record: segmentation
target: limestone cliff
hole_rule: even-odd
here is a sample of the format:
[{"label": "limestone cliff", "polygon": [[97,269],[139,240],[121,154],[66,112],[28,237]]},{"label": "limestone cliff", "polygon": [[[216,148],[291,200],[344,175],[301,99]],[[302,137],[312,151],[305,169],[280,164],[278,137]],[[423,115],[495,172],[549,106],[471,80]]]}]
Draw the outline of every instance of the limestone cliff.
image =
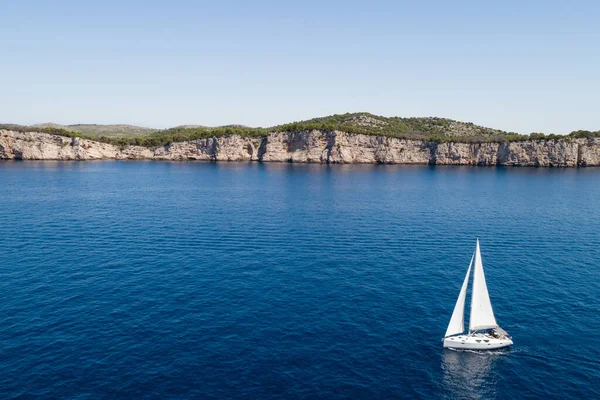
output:
[{"label": "limestone cliff", "polygon": [[138,146],[128,146],[122,147],[85,139],[67,137],[43,133],[0,130],[0,159],[45,160],[100,160],[104,159],[238,161],[322,163],[375,163],[398,164],[539,166],[561,166],[568,167],[600,165],[600,139],[531,140],[506,143],[437,143],[418,140],[408,140],[389,137],[357,134],[334,131],[274,132],[264,137],[244,137],[236,135],[203,139],[150,148]]}]

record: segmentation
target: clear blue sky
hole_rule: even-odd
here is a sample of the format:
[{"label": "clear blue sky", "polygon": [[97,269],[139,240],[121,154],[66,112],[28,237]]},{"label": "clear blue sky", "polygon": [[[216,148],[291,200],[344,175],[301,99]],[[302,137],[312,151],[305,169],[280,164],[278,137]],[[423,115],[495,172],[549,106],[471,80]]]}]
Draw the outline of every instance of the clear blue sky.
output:
[{"label": "clear blue sky", "polygon": [[125,123],[162,127],[184,124],[220,125],[234,123],[265,126],[336,113],[366,111],[387,116],[441,116],[524,133],[534,131],[566,133],[576,129],[600,130],[600,1],[592,1],[425,1],[282,1],[238,1],[224,0],[202,1],[90,1],[0,0],[0,121],[27,124],[51,121],[61,123]]}]

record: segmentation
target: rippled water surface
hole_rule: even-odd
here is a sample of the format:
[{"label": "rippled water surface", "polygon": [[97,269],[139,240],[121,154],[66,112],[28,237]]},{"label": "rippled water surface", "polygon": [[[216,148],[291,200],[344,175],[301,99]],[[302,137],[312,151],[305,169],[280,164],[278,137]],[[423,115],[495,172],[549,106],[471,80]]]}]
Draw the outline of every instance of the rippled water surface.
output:
[{"label": "rippled water surface", "polygon": [[[600,398],[600,170],[446,167],[110,162],[2,162],[0,170],[0,397],[73,398],[299,398]],[[480,239],[487,280],[498,322],[513,336],[514,348],[487,354],[443,350],[441,342],[478,235]]]}]

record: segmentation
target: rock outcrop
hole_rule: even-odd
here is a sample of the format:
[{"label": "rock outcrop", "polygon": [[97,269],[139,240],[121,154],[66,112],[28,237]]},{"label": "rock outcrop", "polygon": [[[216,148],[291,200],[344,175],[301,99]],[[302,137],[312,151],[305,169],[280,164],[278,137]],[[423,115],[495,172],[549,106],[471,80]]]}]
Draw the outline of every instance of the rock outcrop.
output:
[{"label": "rock outcrop", "polygon": [[41,133],[0,130],[0,159],[45,160],[104,160],[102,159],[236,161],[290,162],[313,163],[374,163],[397,164],[470,165],[488,165],[557,167],[600,166],[600,139],[531,140],[507,143],[441,143],[330,131],[275,132],[265,137],[247,137],[236,135],[208,138],[156,147],[128,146],[121,147],[91,140]]}]

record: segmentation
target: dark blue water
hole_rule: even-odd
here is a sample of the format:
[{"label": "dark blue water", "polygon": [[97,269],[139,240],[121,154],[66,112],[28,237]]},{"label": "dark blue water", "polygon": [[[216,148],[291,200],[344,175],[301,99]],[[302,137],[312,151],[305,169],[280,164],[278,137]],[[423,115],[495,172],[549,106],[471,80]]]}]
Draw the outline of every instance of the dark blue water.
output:
[{"label": "dark blue water", "polygon": [[[71,398],[366,398],[600,398],[600,169],[514,169],[442,167],[112,162],[2,162],[0,168],[0,397]],[[487,354],[443,350],[441,342],[478,235],[481,240],[487,280],[498,321],[513,336],[514,348]]]}]

